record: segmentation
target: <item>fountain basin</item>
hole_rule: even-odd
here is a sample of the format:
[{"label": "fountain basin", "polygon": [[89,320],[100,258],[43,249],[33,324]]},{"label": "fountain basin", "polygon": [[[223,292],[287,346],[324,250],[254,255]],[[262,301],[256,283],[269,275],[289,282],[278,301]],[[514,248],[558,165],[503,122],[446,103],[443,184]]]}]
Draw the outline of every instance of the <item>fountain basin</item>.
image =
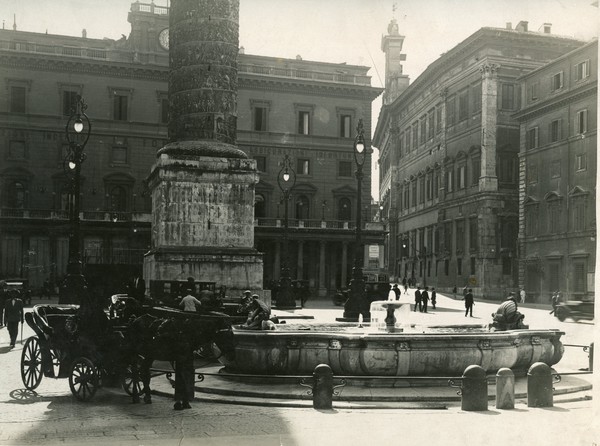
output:
[{"label": "fountain basin", "polygon": [[479,365],[488,373],[493,373],[506,366],[514,371],[526,371],[534,362],[543,362],[551,366],[561,359],[564,349],[560,339],[564,332],[556,330],[522,330],[490,332],[481,328],[471,326],[433,329],[425,333],[382,333],[348,327],[327,331],[327,327],[316,324],[304,329],[291,326],[275,331],[251,331],[234,329],[235,355],[228,358],[220,357],[228,372],[269,375],[296,375],[311,374],[318,364],[328,364],[335,375],[356,376],[460,376],[468,365]]}]

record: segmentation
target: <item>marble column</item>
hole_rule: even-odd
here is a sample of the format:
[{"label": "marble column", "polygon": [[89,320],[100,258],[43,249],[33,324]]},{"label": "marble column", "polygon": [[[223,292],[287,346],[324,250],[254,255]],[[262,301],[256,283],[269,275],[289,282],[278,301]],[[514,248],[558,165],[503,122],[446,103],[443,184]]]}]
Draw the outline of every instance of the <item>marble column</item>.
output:
[{"label": "marble column", "polygon": [[169,100],[170,104],[169,143],[157,151],[157,159],[148,178],[152,199],[152,250],[145,256],[144,275],[146,280],[184,280],[190,276],[200,281],[216,282],[216,286],[226,286],[232,296],[246,289],[262,290],[263,257],[254,247],[254,204],[255,186],[259,180],[255,162],[236,146],[237,59],[239,44],[239,0],[172,0],[169,17],[170,48],[169,53]]}]

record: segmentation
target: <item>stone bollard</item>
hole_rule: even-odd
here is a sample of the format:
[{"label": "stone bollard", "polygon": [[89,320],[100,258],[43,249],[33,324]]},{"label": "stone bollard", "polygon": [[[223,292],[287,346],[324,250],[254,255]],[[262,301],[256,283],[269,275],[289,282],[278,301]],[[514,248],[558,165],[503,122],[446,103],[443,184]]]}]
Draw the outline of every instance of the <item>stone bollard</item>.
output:
[{"label": "stone bollard", "polygon": [[461,396],[462,394],[461,405],[461,409],[467,411],[484,411],[488,410],[488,395],[487,380],[485,372],[483,368],[477,365],[472,365],[467,367],[463,373],[462,379]]},{"label": "stone bollard", "polygon": [[540,362],[536,362],[529,368],[527,376],[527,387],[528,407],[553,407],[553,380],[551,368],[547,364]]},{"label": "stone bollard", "polygon": [[497,372],[496,379],[496,409],[514,409],[515,397],[515,379],[514,374],[510,368],[502,368]]},{"label": "stone bollard", "polygon": [[313,374],[313,385],[312,389],[313,395],[313,409],[332,409],[333,381],[333,374],[329,365],[325,364],[320,364],[315,367]]}]

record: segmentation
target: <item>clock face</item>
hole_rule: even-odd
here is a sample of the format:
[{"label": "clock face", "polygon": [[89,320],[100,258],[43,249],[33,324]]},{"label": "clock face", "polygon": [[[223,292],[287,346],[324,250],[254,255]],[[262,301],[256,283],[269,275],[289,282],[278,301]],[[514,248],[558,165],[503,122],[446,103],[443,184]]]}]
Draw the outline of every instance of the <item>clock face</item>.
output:
[{"label": "clock face", "polygon": [[166,28],[160,32],[158,37],[160,46],[164,49],[167,50],[169,49],[169,30],[170,29]]}]

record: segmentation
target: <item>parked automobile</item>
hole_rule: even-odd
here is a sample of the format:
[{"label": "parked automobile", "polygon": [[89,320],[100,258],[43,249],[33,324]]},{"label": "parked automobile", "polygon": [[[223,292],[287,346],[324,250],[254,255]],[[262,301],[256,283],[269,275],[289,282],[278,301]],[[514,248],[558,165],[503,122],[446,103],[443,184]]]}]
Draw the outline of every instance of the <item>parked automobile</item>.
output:
[{"label": "parked automobile", "polygon": [[16,278],[11,278],[9,279],[3,279],[6,283],[8,291],[12,290],[16,290],[20,292],[20,297],[25,305],[31,305],[31,292],[29,288],[28,279]]},{"label": "parked automobile", "polygon": [[581,319],[586,320],[590,320],[594,319],[594,301],[566,301],[558,304],[554,313],[561,322],[570,317],[576,322]]}]

